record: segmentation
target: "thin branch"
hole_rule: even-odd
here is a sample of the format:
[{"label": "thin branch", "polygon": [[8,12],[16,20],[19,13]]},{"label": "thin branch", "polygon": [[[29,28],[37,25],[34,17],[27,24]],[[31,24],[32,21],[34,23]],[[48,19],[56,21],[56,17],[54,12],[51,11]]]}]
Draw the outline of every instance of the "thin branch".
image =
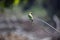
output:
[{"label": "thin branch", "polygon": [[60,31],[58,30],[48,23],[41,19],[40,18],[39,16],[39,20],[48,25],[48,26],[52,28],[59,33],[60,33]]}]

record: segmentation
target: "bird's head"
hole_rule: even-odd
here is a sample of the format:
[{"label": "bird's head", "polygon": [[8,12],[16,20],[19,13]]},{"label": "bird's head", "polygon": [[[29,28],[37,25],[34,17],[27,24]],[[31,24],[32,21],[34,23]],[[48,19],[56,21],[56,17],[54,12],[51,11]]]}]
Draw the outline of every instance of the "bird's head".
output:
[{"label": "bird's head", "polygon": [[28,13],[31,14],[32,14],[32,12]]}]

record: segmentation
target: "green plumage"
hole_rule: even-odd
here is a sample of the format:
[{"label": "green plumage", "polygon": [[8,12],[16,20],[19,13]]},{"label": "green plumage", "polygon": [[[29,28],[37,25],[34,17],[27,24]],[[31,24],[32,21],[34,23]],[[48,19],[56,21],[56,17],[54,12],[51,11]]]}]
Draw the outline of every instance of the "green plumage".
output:
[{"label": "green plumage", "polygon": [[31,11],[28,15],[30,21],[31,20],[33,23],[33,18],[32,13]]}]

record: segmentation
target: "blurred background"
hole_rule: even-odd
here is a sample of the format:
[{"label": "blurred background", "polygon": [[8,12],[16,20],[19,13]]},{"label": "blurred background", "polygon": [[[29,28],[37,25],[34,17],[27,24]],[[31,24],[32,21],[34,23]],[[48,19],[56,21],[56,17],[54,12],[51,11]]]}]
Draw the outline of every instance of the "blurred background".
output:
[{"label": "blurred background", "polygon": [[[19,40],[17,39],[22,40],[28,40],[28,38],[30,38],[29,40],[60,40],[59,35],[60,37],[60,30],[59,32],[60,29],[60,25],[59,27],[60,23],[60,19],[59,21],[60,15],[60,11],[59,13],[60,9],[60,0],[0,0],[0,36],[1,34],[0,39],[3,40],[3,38],[6,38],[4,40],[10,40],[8,39],[13,40]],[[33,19],[34,22],[33,23],[29,21],[31,20],[28,20],[28,17],[27,17],[30,11],[31,13],[32,11]],[[56,29],[59,29],[58,31],[54,30]],[[55,17],[53,16],[55,15],[58,17]],[[57,19],[55,21],[54,17],[55,18]],[[55,28],[50,28],[53,27]],[[20,36],[18,36],[19,35],[20,33]],[[4,35],[5,33],[5,37]],[[25,37],[29,37],[27,38]],[[17,35],[16,34],[17,32]]]}]

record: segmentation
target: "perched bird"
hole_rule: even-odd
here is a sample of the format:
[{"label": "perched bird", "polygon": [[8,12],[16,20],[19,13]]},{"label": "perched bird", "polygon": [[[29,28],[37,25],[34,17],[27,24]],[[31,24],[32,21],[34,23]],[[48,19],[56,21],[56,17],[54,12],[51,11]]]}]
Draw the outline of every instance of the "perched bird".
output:
[{"label": "perched bird", "polygon": [[30,21],[31,20],[33,23],[33,18],[32,13],[31,11],[28,15]]}]

